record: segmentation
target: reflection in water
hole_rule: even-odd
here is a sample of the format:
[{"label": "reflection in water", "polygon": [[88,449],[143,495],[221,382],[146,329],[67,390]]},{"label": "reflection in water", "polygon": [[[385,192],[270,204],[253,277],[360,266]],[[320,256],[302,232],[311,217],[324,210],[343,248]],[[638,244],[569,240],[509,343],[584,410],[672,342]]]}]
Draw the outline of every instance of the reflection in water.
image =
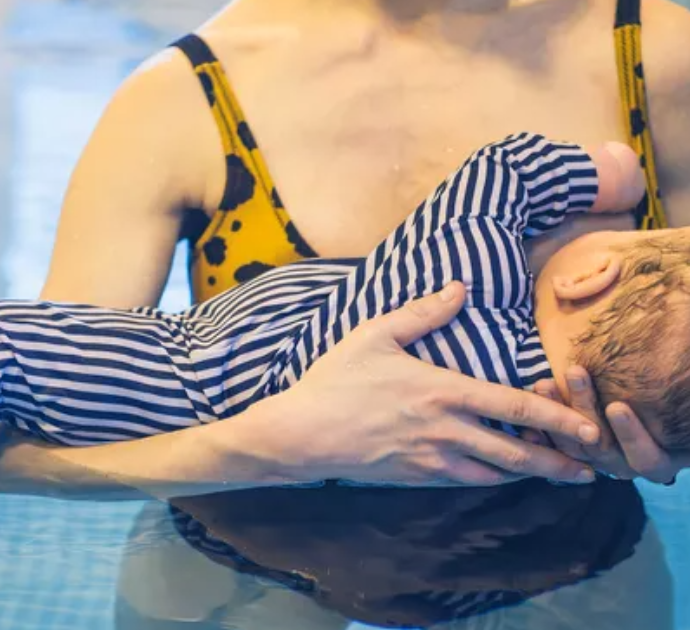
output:
[{"label": "reflection in water", "polygon": [[[526,628],[651,628],[671,628],[670,580],[659,546],[648,524],[640,496],[632,484],[604,480],[591,487],[558,488],[533,480],[501,488],[472,489],[390,490],[328,486],[315,490],[258,490],[187,500],[175,512],[174,523],[189,545],[169,545],[150,556],[146,550],[132,551],[123,566],[120,629],[178,628],[170,620],[195,620],[205,628],[346,628],[349,619],[379,627]],[[157,506],[136,527],[131,544],[149,548],[153,518],[159,518],[164,506]],[[264,624],[256,625],[256,602],[263,610]],[[274,626],[265,625],[272,610]],[[168,542],[173,530],[167,525]]]}]

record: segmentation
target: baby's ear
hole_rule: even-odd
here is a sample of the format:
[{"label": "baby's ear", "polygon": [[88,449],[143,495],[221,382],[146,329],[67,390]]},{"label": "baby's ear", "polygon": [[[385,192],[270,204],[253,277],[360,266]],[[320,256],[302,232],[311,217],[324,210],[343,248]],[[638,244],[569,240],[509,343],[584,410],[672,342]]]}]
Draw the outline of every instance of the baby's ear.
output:
[{"label": "baby's ear", "polygon": [[621,263],[619,257],[614,254],[605,254],[598,258],[586,261],[586,265],[580,272],[568,276],[554,277],[552,281],[554,291],[557,299],[573,301],[593,298],[613,286],[618,279],[621,271]]}]

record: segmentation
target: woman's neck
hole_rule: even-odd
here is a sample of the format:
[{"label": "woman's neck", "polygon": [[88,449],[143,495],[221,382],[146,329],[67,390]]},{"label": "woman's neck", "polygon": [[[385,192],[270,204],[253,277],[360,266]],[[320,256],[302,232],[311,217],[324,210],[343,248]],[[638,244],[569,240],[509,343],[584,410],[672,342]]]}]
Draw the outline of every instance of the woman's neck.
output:
[{"label": "woman's neck", "polygon": [[512,0],[236,0],[227,7],[225,11],[238,11],[255,13],[267,16],[271,15],[278,20],[309,13],[320,14],[327,12],[331,15],[339,11],[358,12],[367,15],[377,15],[382,19],[393,24],[408,25],[430,18],[464,14],[486,14],[507,9],[510,5]]},{"label": "woman's neck", "polygon": [[418,20],[431,15],[443,16],[442,15],[467,13],[472,14],[493,12],[507,8],[510,4],[510,0],[362,0],[376,6],[380,11],[390,18],[401,22]]}]

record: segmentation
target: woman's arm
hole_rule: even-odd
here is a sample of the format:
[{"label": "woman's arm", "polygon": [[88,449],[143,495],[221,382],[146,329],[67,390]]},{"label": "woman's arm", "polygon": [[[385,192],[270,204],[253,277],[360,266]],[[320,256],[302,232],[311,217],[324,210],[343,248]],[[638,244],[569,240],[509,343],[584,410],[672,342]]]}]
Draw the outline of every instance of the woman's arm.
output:
[{"label": "woman's arm", "polygon": [[557,452],[487,428],[479,421],[480,416],[556,433],[580,443],[580,429],[594,425],[575,411],[527,392],[483,382],[413,359],[403,348],[452,320],[464,302],[463,286],[455,284],[440,294],[432,295],[362,325],[316,363],[294,388],[261,402],[232,419],[137,441],[85,448],[39,447],[30,443],[8,444],[0,461],[0,481],[4,489],[78,496],[83,489],[115,498],[133,496],[123,490],[130,488],[161,499],[267,485],[312,483],[333,477],[362,483],[408,485],[496,485],[534,474],[581,484],[594,479],[590,468]]},{"label": "woman's arm", "polygon": [[[224,166],[222,150],[213,119],[197,79],[187,61],[177,52],[165,51],[148,62],[122,85],[103,114],[73,174],[64,203],[48,278],[41,295],[44,300],[92,303],[121,309],[157,303],[167,278],[185,206],[212,208],[222,194]],[[100,476],[83,466],[77,454],[26,439],[0,426],[0,491],[70,494],[74,491],[131,495],[122,483]],[[114,449],[111,468],[115,471],[122,449]],[[107,465],[109,450],[99,453]]]},{"label": "woman's arm", "polygon": [[276,477],[272,464],[253,456],[259,449],[251,425],[274,422],[273,411],[281,406],[276,399],[269,405],[258,404],[232,421],[233,427],[222,426],[218,423],[160,435],[151,438],[84,448],[55,447],[18,435],[0,424],[0,493],[34,494],[76,499],[130,500],[153,497],[165,500],[176,496],[200,495],[227,490],[289,483],[289,479]]},{"label": "woman's arm", "polygon": [[221,144],[211,114],[192,68],[178,52],[164,51],[131,76],[118,91],[104,113],[86,147],[72,176],[64,202],[49,273],[41,298],[46,300],[75,302],[122,308],[157,304],[166,280],[179,234],[185,207],[212,208],[222,194],[224,166]]}]

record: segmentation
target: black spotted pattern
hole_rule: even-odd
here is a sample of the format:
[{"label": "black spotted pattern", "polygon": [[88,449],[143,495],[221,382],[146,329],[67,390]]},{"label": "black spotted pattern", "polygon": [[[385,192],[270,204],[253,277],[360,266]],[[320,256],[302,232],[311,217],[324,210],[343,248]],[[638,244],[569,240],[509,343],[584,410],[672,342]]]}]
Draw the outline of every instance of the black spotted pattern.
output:
[{"label": "black spotted pattern", "polygon": [[642,134],[646,127],[646,124],[643,113],[640,108],[636,108],[631,110],[630,115],[630,124],[633,137],[634,136],[638,136]]},{"label": "black spotted pattern", "polygon": [[274,187],[271,194],[273,204],[275,208],[279,208],[283,209],[284,207],[282,200],[279,195],[276,189]]},{"label": "black spotted pattern", "polygon": [[199,241],[207,229],[210,223],[210,219],[204,210],[196,208],[191,208],[184,212],[180,234],[180,238],[188,240],[190,243],[195,244]]},{"label": "black spotted pattern", "polygon": [[637,78],[642,79],[644,78],[644,74],[643,65],[640,61],[636,66],[635,65],[634,72],[637,77]]},{"label": "black spotted pattern", "polygon": [[[276,260],[287,261],[298,257],[312,257],[316,255],[286,216],[284,204],[269,177],[263,180],[263,169],[258,152],[258,144],[250,126],[240,111],[233,107],[233,91],[217,58],[203,40],[193,34],[178,41],[175,45],[191,62],[223,138],[229,137],[236,152],[226,156],[226,185],[217,212],[226,213],[221,215],[217,231],[204,210],[191,209],[184,214],[180,236],[188,240],[193,247],[194,256],[190,257],[191,269],[196,264],[203,268],[200,277],[195,274],[194,279],[200,278],[208,294],[214,294],[234,277],[237,282],[246,282],[273,268]],[[235,260],[233,239],[269,238],[276,251],[268,251],[266,262],[249,259]],[[273,213],[281,233],[252,234],[252,225],[264,221],[260,214]],[[264,192],[270,192],[270,206],[263,196]],[[227,214],[237,210],[241,210],[231,216]],[[262,197],[254,198],[259,191]]]},{"label": "black spotted pattern", "polygon": [[208,264],[212,266],[221,266],[226,259],[227,245],[224,239],[218,236],[215,236],[203,245],[203,251]]},{"label": "black spotted pattern", "polygon": [[257,149],[257,145],[254,136],[246,122],[243,121],[239,123],[237,129],[238,135],[242,141],[245,147],[250,151]]},{"label": "black spotted pattern", "polygon": [[296,253],[305,258],[312,258],[318,256],[303,238],[297,230],[293,222],[289,221],[285,228],[288,241],[294,246]]},{"label": "black spotted pattern", "polygon": [[633,212],[637,226],[641,225],[643,221],[645,216],[647,215],[647,211],[649,206],[649,200],[648,193],[645,192],[645,194],[643,198],[634,210]]},{"label": "black spotted pattern", "polygon": [[240,267],[235,271],[235,280],[239,283],[250,281],[258,277],[267,271],[275,268],[276,267],[260,262],[256,261]]},{"label": "black spotted pattern", "polygon": [[252,199],[256,184],[256,180],[254,176],[240,157],[236,155],[230,155],[226,157],[227,173],[227,178],[225,194],[221,205],[221,209],[231,211],[236,209],[241,205]]},{"label": "black spotted pattern", "polygon": [[646,169],[647,163],[645,155],[641,155],[640,158],[640,164],[641,168]]}]

